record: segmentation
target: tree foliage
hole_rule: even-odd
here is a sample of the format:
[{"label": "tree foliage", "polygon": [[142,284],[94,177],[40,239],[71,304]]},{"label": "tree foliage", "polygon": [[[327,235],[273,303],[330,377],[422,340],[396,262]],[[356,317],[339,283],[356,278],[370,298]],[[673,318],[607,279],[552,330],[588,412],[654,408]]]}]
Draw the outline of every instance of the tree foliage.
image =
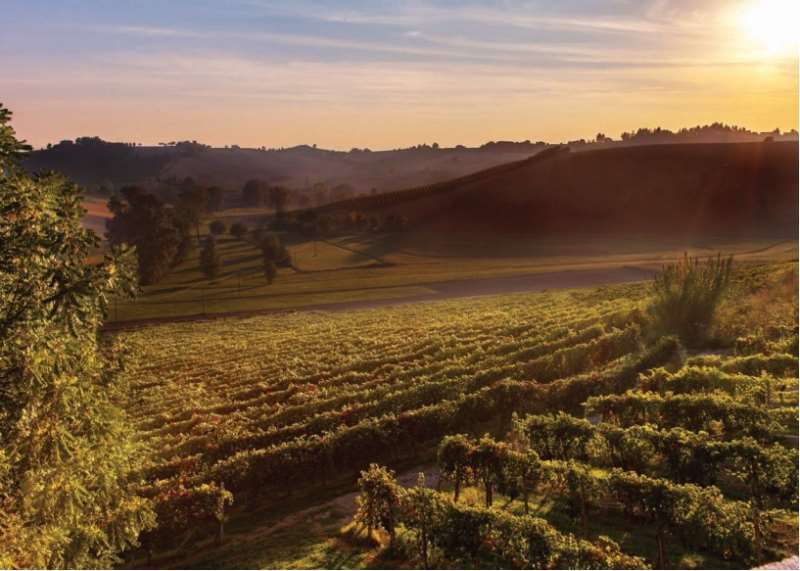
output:
[{"label": "tree foliage", "polygon": [[17,157],[24,149],[9,125],[10,113],[0,106],[0,567],[111,567],[120,552],[136,543],[139,532],[153,526],[154,518],[149,502],[136,494],[134,475],[139,467],[140,451],[134,444],[120,402],[127,390],[118,351],[102,347],[98,341],[98,329],[106,312],[110,296],[124,292],[133,293],[134,258],[129,250],[117,250],[96,266],[85,261],[99,239],[80,225],[83,212],[80,189],[54,173],[28,177],[17,164]]}]

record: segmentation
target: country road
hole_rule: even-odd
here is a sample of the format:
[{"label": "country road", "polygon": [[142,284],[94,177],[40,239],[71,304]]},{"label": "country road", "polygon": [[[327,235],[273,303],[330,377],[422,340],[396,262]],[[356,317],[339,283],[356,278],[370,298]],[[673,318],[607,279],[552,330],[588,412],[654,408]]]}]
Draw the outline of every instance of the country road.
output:
[{"label": "country road", "polygon": [[233,312],[227,312],[112,322],[105,324],[103,330],[114,331],[142,327],[155,324],[164,323],[210,320],[224,318],[272,314],[282,314],[303,311],[315,311],[338,312],[387,306],[478,296],[525,292],[534,292],[552,289],[566,289],[635,282],[649,279],[655,274],[655,269],[641,266],[623,266],[584,270],[564,270],[509,277],[485,278],[415,284],[432,291],[429,293],[405,297],[372,300],[337,302],[326,304],[315,304],[286,309],[270,309]]}]

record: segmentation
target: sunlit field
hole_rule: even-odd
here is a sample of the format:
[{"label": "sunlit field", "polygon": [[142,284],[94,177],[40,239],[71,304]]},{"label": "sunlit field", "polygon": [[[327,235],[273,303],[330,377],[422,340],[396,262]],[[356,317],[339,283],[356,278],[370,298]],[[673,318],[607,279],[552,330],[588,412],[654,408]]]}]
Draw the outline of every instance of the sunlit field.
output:
[{"label": "sunlit field", "polygon": [[[705,417],[618,417],[626,428],[645,421],[696,431],[722,430],[723,441],[755,434],[760,442],[779,442],[797,423],[797,334],[788,311],[755,336],[748,334],[753,300],[765,295],[763,311],[784,311],[797,303],[796,293],[783,289],[788,280],[796,279],[796,263],[741,266],[715,335],[717,349],[699,354],[682,348],[678,341],[652,337],[642,314],[650,295],[649,282],[560,292],[493,296],[333,314],[314,312],[155,326],[115,335],[127,344],[137,364],[131,371],[135,395],[126,408],[150,451],[144,473],[168,511],[171,486],[180,485],[190,496],[206,485],[222,482],[236,497],[226,546],[214,549],[210,531],[207,547],[195,554],[181,552],[176,538],[181,529],[165,529],[153,540],[168,549],[156,565],[169,565],[175,556],[190,566],[212,561],[237,566],[288,566],[290,557],[303,557],[300,566],[314,567],[331,558],[365,566],[376,557],[390,557],[338,534],[353,512],[347,484],[371,462],[385,462],[415,476],[413,465],[428,472],[430,486],[438,480],[434,449],[444,435],[464,432],[478,436],[487,432],[506,439],[512,415],[565,413],[581,419],[588,411],[586,400],[609,394],[663,400],[665,406],[716,399]],[[602,508],[583,537],[610,536],[627,553],[653,561],[656,529],[622,513]],[[735,567],[752,555],[672,541],[669,564],[684,567]],[[565,491],[551,483],[532,491],[533,514],[566,533],[575,533]],[[789,500],[769,523],[770,547],[778,556],[795,548],[797,539],[789,532],[797,515]],[[522,514],[521,499],[499,495],[493,500],[508,513]],[[462,505],[482,504],[482,491],[465,489]],[[724,487],[726,501],[742,500],[747,493]],[[597,478],[616,466],[596,460]],[[732,421],[746,409],[755,421]],[[270,515],[263,522],[254,516],[263,510]]]}]

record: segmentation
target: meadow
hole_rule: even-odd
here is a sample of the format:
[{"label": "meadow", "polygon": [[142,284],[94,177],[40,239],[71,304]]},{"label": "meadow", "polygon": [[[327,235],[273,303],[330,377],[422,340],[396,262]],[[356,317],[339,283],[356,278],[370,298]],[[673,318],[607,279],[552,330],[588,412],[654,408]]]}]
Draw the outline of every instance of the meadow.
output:
[{"label": "meadow", "polygon": [[[287,310],[312,306],[409,300],[449,296],[442,285],[450,282],[481,281],[497,294],[514,290],[492,280],[564,272],[565,279],[576,272],[595,272],[594,283],[611,283],[630,280],[630,269],[640,272],[634,279],[641,279],[684,254],[704,256],[720,252],[734,255],[740,261],[790,260],[798,258],[796,242],[765,239],[742,240],[724,237],[691,240],[647,238],[624,239],[590,236],[538,239],[527,236],[476,237],[470,234],[366,233],[333,235],[316,241],[294,234],[281,235],[292,257],[293,267],[279,268],[277,279],[271,285],[265,280],[260,249],[249,239],[238,240],[225,234],[218,239],[222,265],[220,276],[208,281],[199,268],[199,251],[174,268],[158,285],[146,286],[135,300],[119,299],[112,306],[108,321],[118,322],[246,312]],[[235,211],[220,217],[230,225],[237,220],[253,221]],[[554,287],[575,287],[574,280],[566,279]]]},{"label": "meadow", "polygon": [[[157,566],[308,567],[420,565],[412,550],[396,551],[341,531],[353,516],[353,487],[359,473],[375,461],[410,471],[412,484],[417,466],[436,474],[435,449],[445,435],[459,433],[507,438],[516,417],[564,412],[577,418],[606,407],[622,407],[609,418],[623,419],[622,408],[645,410],[618,425],[627,429],[646,422],[665,430],[679,427],[721,442],[749,437],[778,446],[797,431],[797,334],[792,307],[796,308],[796,263],[740,264],[712,340],[703,352],[688,351],[676,338],[654,336],[645,311],[652,292],[648,282],[594,288],[461,299],[337,313],[305,312],[154,325],[113,335],[131,350],[133,395],[126,408],[147,451],[145,489],[158,505],[159,529],[145,536],[136,564],[143,565],[149,549]],[[591,542],[601,534],[615,539],[623,552],[654,563],[657,531],[653,523],[616,509],[599,509],[581,538]],[[671,541],[670,561],[688,567],[738,566],[754,554],[713,549],[713,543]],[[562,533],[576,533],[568,501],[556,482],[531,491],[536,514]],[[773,558],[796,549],[797,537],[791,529],[797,513],[796,498],[780,505],[764,532]],[[581,461],[592,461],[601,481],[615,466],[604,459],[582,456]],[[522,504],[517,496],[504,499],[506,512],[519,515]],[[465,484],[464,502],[482,503],[481,493]],[[736,486],[723,490],[738,502],[748,497]],[[667,479],[656,458],[648,475]],[[692,385],[698,376],[705,380],[725,377],[715,385]],[[687,410],[699,410],[701,419],[690,425]],[[769,315],[768,327],[757,321]]]}]

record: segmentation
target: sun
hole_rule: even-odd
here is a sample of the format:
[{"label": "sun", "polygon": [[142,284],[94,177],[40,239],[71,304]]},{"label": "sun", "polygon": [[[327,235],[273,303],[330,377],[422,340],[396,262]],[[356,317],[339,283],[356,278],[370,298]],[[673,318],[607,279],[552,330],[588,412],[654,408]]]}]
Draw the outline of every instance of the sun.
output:
[{"label": "sun", "polygon": [[749,38],[770,54],[787,53],[798,49],[800,34],[800,0],[754,0],[746,5],[739,15],[740,24]]}]

